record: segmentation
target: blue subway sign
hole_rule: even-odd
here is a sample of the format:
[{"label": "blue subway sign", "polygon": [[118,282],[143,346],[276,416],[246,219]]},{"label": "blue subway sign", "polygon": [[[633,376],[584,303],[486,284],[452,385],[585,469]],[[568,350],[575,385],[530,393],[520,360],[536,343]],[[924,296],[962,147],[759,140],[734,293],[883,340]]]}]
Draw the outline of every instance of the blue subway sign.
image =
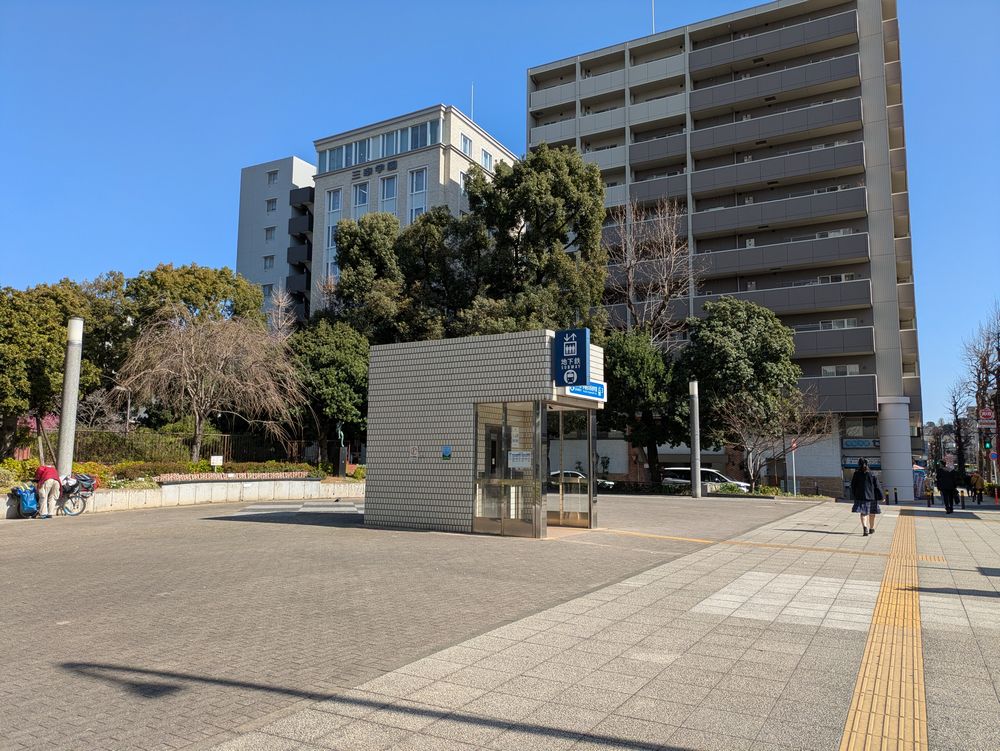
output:
[{"label": "blue subway sign", "polygon": [[590,332],[588,328],[564,330],[556,332],[551,356],[552,374],[556,387],[567,387],[585,385],[589,383]]}]

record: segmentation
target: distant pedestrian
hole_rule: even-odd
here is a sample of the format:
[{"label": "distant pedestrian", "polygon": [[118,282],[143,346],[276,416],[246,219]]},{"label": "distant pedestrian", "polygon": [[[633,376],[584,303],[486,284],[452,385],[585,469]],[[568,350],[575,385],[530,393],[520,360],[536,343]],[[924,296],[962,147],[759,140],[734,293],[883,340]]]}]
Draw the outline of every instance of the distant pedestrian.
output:
[{"label": "distant pedestrian", "polygon": [[877,479],[870,471],[867,459],[861,458],[858,463],[858,467],[852,478],[851,485],[851,494],[853,502],[852,513],[860,513],[864,537],[875,532],[875,515],[880,514],[879,501],[883,499],[883,495]]},{"label": "distant pedestrian", "polygon": [[61,491],[61,484],[58,472],[55,467],[47,465],[40,465],[36,471],[35,478],[39,507],[39,514],[38,518],[45,519],[51,518],[56,512],[56,507]]},{"label": "distant pedestrian", "polygon": [[951,514],[954,510],[954,505],[958,492],[958,475],[955,469],[949,468],[943,462],[939,462],[936,471],[936,480],[938,488],[941,493],[943,502],[945,506],[946,514]]},{"label": "distant pedestrian", "polygon": [[973,472],[970,481],[971,490],[978,506],[982,503],[985,489],[985,481],[981,474],[977,470]]}]

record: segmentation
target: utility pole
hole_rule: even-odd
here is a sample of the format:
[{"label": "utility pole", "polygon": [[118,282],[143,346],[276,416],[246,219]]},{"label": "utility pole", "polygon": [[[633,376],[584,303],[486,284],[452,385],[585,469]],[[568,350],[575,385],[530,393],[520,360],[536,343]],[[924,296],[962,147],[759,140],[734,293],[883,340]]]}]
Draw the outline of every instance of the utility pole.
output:
[{"label": "utility pole", "polygon": [[71,317],[68,322],[68,335],[64,369],[62,408],[60,418],[57,470],[62,477],[71,474],[74,448],[82,349],[83,327],[83,319],[79,317]]},{"label": "utility pole", "polygon": [[699,404],[698,383],[695,379],[689,382],[690,408],[690,431],[692,496],[697,499],[702,498],[700,473],[701,467],[700,442]]}]

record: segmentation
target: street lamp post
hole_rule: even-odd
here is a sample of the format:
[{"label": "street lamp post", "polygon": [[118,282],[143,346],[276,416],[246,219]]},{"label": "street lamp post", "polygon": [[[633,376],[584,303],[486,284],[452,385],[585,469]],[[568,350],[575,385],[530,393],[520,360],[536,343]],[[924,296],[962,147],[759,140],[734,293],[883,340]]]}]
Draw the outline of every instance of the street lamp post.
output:
[{"label": "street lamp post", "polygon": [[690,410],[690,432],[692,496],[697,499],[702,498],[701,477],[700,473],[701,467],[700,444],[699,404],[698,383],[695,379],[689,382]]}]

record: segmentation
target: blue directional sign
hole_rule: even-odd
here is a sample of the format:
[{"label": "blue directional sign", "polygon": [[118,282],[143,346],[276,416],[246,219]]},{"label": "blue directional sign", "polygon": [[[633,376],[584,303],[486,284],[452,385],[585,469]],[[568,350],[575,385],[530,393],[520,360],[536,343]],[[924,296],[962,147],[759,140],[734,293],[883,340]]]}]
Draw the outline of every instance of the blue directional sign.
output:
[{"label": "blue directional sign", "polygon": [[585,385],[589,383],[589,376],[590,332],[588,328],[564,330],[557,331],[554,339],[551,359],[552,365],[552,376],[557,387]]},{"label": "blue directional sign", "polygon": [[580,385],[567,387],[567,394],[574,396],[578,396],[603,402],[607,400],[606,383],[595,380],[586,385]]}]

